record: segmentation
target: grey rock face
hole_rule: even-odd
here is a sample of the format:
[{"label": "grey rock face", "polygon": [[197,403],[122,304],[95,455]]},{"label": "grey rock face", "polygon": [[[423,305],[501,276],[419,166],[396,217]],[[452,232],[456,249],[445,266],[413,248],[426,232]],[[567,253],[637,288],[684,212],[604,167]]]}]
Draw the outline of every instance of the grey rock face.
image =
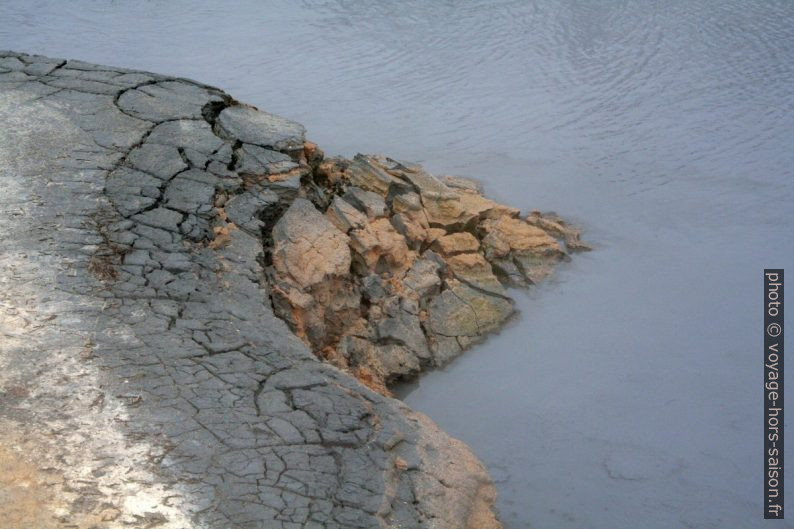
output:
[{"label": "grey rock face", "polygon": [[128,162],[136,169],[153,175],[164,180],[168,180],[178,173],[190,168],[181,157],[177,149],[172,146],[147,143],[139,147],[134,148],[128,156]]},{"label": "grey rock face", "polygon": [[258,111],[252,107],[242,106],[227,107],[221,112],[218,118],[218,126],[221,132],[227,136],[235,138],[245,143],[282,151],[298,151],[303,149],[305,130],[303,126],[297,123],[272,114]]},{"label": "grey rock face", "polygon": [[220,150],[226,142],[213,133],[211,125],[203,120],[179,120],[175,121],[165,121],[152,128],[146,140],[146,144],[163,144],[185,149],[190,149],[208,155]]},{"label": "grey rock face", "polygon": [[261,147],[257,145],[244,144],[240,150],[238,164],[234,169],[241,174],[266,175],[284,173],[299,167],[289,156],[281,152]]},{"label": "grey rock face", "polygon": [[[228,168],[237,141],[294,155],[304,147],[302,126],[243,106],[226,107],[217,117],[202,111],[232,101],[224,93],[190,81],[80,62],[0,52],[0,250],[0,467],[16,469],[0,483],[0,517],[13,516],[11,527],[130,527],[248,529],[431,527],[438,529],[498,526],[491,510],[494,492],[486,472],[465,446],[439,431],[427,418],[369,389],[354,378],[317,359],[270,309],[271,288],[264,279],[263,238],[281,213],[267,179],[242,175]],[[416,320],[407,314],[382,331],[408,343],[415,337]],[[10,509],[24,501],[35,507],[27,510]],[[25,487],[16,487],[16,476],[24,476]]]},{"label": "grey rock face", "polygon": [[[211,92],[204,88],[193,84],[177,81],[162,81],[154,84],[143,84],[125,91],[118,98],[118,107],[124,112],[140,119],[145,119],[151,121],[162,121],[170,119],[202,119],[202,109],[209,103],[219,103],[223,100],[217,92]],[[117,87],[113,87],[112,93],[118,92]]]}]

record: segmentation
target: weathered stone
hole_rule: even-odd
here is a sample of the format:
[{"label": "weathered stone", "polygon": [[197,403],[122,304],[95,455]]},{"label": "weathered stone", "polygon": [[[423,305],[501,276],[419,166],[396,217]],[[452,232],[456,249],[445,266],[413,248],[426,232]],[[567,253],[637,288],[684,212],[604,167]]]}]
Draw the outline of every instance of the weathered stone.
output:
[{"label": "weathered stone", "polygon": [[422,203],[419,194],[412,192],[403,192],[394,196],[392,200],[392,208],[395,213],[405,213],[412,217],[415,212],[422,212]]},{"label": "weathered stone", "polygon": [[121,74],[115,71],[99,70],[86,70],[70,68],[68,66],[64,66],[52,72],[52,76],[59,77],[85,80],[108,83]]},{"label": "weathered stone", "polygon": [[418,250],[428,239],[428,231],[420,225],[401,213],[397,213],[391,217],[391,222],[397,232],[404,236],[409,247],[414,250]]},{"label": "weathered stone", "polygon": [[164,193],[164,204],[170,208],[187,213],[206,214],[212,210],[213,199],[215,192],[215,185],[216,177],[202,170],[192,169],[178,175],[168,183]]},{"label": "weathered stone", "polygon": [[343,198],[336,196],[332,201],[326,212],[327,218],[339,229],[346,233],[355,228],[363,228],[367,223],[367,218],[347,201]]},{"label": "weathered stone", "polygon": [[446,289],[442,290],[441,294],[430,301],[428,305],[428,323],[433,333],[446,337],[466,336],[470,337],[481,336],[495,330],[514,313],[512,302],[504,298],[485,295],[456,280],[448,280]]},{"label": "weathered stone", "polygon": [[129,216],[155,204],[160,195],[160,187],[162,183],[159,179],[144,173],[120,166],[109,175],[105,184],[105,191],[121,214],[125,216]]},{"label": "weathered stone", "polygon": [[7,70],[15,71],[19,71],[24,69],[26,65],[16,57],[0,57],[0,68]]},{"label": "weathered stone", "polygon": [[210,160],[209,155],[190,148],[183,148],[180,153],[186,163],[193,167],[199,167],[206,168]]},{"label": "weathered stone", "polygon": [[365,156],[359,154],[354,157],[353,161],[349,163],[345,172],[345,176],[351,185],[359,188],[379,194],[383,197],[387,196],[390,190],[391,186],[399,183],[396,179],[381,168],[374,164]]},{"label": "weathered stone", "polygon": [[451,274],[456,278],[475,288],[500,296],[507,296],[506,292],[502,284],[494,274],[491,264],[479,253],[464,253],[450,256],[446,259],[446,263]]},{"label": "weathered stone", "polygon": [[146,143],[133,149],[129,154],[127,159],[132,166],[139,170],[153,175],[165,180],[188,168],[188,166],[183,160],[176,147],[150,143]]},{"label": "weathered stone", "polygon": [[471,179],[459,176],[447,175],[440,177],[441,181],[449,187],[482,195],[484,191],[481,183]]},{"label": "weathered stone", "polygon": [[47,84],[55,87],[74,90],[87,93],[103,94],[108,95],[114,95],[121,89],[116,85],[107,83],[76,78],[56,78],[47,78]]},{"label": "weathered stone", "polygon": [[260,191],[253,190],[231,197],[224,205],[224,210],[229,220],[238,226],[252,233],[259,234],[263,226],[263,222],[260,218],[262,212],[267,208],[278,203],[278,197],[271,191],[264,190]]},{"label": "weathered stone", "polygon": [[591,249],[590,246],[581,241],[581,231],[569,225],[561,218],[558,215],[551,213],[542,214],[538,211],[532,211],[526,218],[526,222],[534,226],[536,226],[553,235],[564,240],[567,250],[572,251],[586,251]]},{"label": "weathered stone", "polygon": [[489,261],[491,263],[494,273],[506,286],[519,287],[524,287],[528,286],[526,279],[517,265],[511,258],[499,259],[494,258]]},{"label": "weathered stone", "polygon": [[251,106],[236,105],[225,108],[218,117],[217,123],[220,131],[227,136],[245,143],[256,145],[282,151],[299,151],[303,149],[305,130],[303,126],[297,123],[269,113],[259,111]]},{"label": "weathered stone", "polygon": [[387,381],[392,381],[404,378],[411,378],[416,376],[421,370],[421,365],[419,360],[415,354],[407,347],[403,345],[392,343],[374,346],[374,354],[379,363],[382,370],[383,376]]},{"label": "weathered stone", "polygon": [[511,259],[517,266],[522,275],[531,283],[537,282],[548,276],[554,264],[566,256],[555,239],[543,230],[520,219],[507,216],[503,216],[495,219],[486,219],[479,225],[486,235],[482,240],[485,256],[490,260],[498,260]]},{"label": "weathered stone", "polygon": [[361,292],[370,300],[381,300],[387,296],[387,286],[381,277],[376,274],[371,274],[361,279]]},{"label": "weathered stone", "polygon": [[429,339],[435,365],[440,367],[444,366],[460,355],[463,349],[460,343],[460,337],[448,337],[440,335],[432,335]]},{"label": "weathered stone", "polygon": [[0,72],[0,83],[13,83],[26,82],[35,80],[35,77],[31,76],[24,72],[20,71],[10,71],[6,72]]},{"label": "weathered stone", "polygon": [[382,197],[375,193],[354,187],[349,187],[343,198],[360,211],[366,214],[370,220],[386,216],[387,207]]},{"label": "weathered stone", "polygon": [[348,237],[327,220],[311,203],[303,199],[296,199],[273,228],[273,262],[277,272],[283,276],[291,278],[301,288],[309,287],[331,277],[346,275],[350,270],[351,258]]},{"label": "weathered stone", "polygon": [[256,145],[244,144],[240,150],[238,156],[238,161],[235,170],[241,174],[266,175],[281,173],[289,171],[298,168],[298,164],[292,160],[289,156],[281,152],[266,148]]},{"label": "weathered stone", "polygon": [[146,140],[146,143],[170,145],[176,147],[189,148],[205,154],[210,154],[224,146],[225,141],[214,134],[211,127],[206,121],[192,120],[165,121],[154,127]]},{"label": "weathered stone", "polygon": [[381,341],[398,343],[406,347],[421,361],[427,361],[430,357],[430,353],[427,345],[427,341],[417,316],[401,310],[399,313],[392,317],[386,318],[379,322],[377,328],[378,339]]},{"label": "weathered stone", "polygon": [[202,119],[202,111],[205,105],[212,102],[219,103],[223,102],[220,95],[207,89],[185,81],[164,81],[124,91],[118,98],[118,105],[125,112],[138,118],[153,121],[160,121],[178,119]]},{"label": "weathered stone", "polygon": [[61,63],[57,61],[48,61],[46,62],[36,62],[28,65],[24,67],[24,72],[30,75],[39,77],[44,76],[52,72]]},{"label": "weathered stone", "polygon": [[87,114],[78,113],[74,117],[79,123],[83,130],[90,133],[95,143],[101,147],[112,150],[127,150],[138,143],[150,129],[152,123],[122,113],[113,103],[113,98],[109,95],[98,95],[77,90],[62,90],[51,95],[51,100],[60,102],[66,105],[76,105],[83,104],[91,98],[99,98],[104,104],[98,105],[94,112]]},{"label": "weathered stone", "polygon": [[388,219],[380,218],[368,224],[362,228],[356,228],[350,231],[350,240],[351,248],[366,268],[380,272],[389,270],[400,269],[411,265],[412,255],[406,244],[405,238],[394,229]]},{"label": "weathered stone", "polygon": [[132,217],[132,220],[143,225],[175,232],[178,231],[178,224],[183,220],[183,215],[180,213],[171,209],[160,207],[139,214]]},{"label": "weathered stone", "polygon": [[431,259],[426,258],[422,258],[416,260],[406,274],[403,280],[405,287],[416,293],[418,297],[423,298],[428,296],[437,292],[441,284],[441,280],[439,274],[441,268],[437,262]]},{"label": "weathered stone", "polygon": [[289,203],[297,197],[301,188],[301,183],[303,175],[303,171],[300,169],[281,173],[277,173],[269,175],[260,182],[261,185],[279,196],[281,201],[285,203]]},{"label": "weathered stone", "polygon": [[431,247],[433,249],[443,256],[450,256],[463,253],[475,252],[479,250],[480,243],[471,233],[465,232],[456,232],[436,239]]}]

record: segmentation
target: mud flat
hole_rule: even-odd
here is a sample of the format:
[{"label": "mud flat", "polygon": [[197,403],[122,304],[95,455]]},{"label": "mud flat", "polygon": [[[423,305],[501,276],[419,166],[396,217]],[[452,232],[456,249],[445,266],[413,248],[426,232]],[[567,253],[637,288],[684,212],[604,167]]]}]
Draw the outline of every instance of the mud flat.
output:
[{"label": "mud flat", "polygon": [[519,212],[486,199],[474,181],[431,175],[418,166],[380,156],[326,159],[299,124],[240,103],[223,91],[188,80],[73,61],[0,51],[0,202],[0,466],[0,495],[12,499],[0,506],[0,527],[332,528],[381,527],[500,528],[492,508],[495,492],[486,470],[464,444],[447,436],[427,418],[389,397],[389,384],[443,364],[498,327],[514,313],[504,285],[527,285],[544,278],[569,251],[583,249],[578,232],[556,216]]}]

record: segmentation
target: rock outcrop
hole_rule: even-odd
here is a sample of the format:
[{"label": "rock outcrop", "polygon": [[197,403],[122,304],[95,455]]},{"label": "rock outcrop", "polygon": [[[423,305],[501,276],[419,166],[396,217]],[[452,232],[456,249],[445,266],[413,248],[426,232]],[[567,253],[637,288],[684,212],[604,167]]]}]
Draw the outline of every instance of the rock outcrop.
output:
[{"label": "rock outcrop", "polygon": [[269,268],[274,310],[317,355],[348,371],[375,390],[388,395],[388,385],[397,380],[413,377],[426,368],[441,366],[487,334],[498,329],[515,311],[505,286],[525,286],[544,279],[556,263],[568,257],[566,251],[585,249],[578,232],[558,217],[534,212],[522,219],[519,211],[486,199],[477,184],[458,177],[436,178],[418,166],[379,156],[358,155],[352,160],[337,158],[325,160],[312,145],[310,157],[313,171],[306,171],[296,197],[272,207],[287,208],[272,229]]},{"label": "rock outcrop", "polygon": [[456,178],[435,178],[416,166],[373,156],[325,160],[300,125],[240,103],[218,89],[190,81],[144,72],[0,51],[0,281],[0,467],[11,469],[0,477],[0,527],[306,528],[427,527],[437,529],[500,527],[492,509],[495,492],[486,471],[464,444],[449,438],[428,419],[385,395],[388,382],[444,362],[503,322],[514,310],[502,285],[535,282],[579,243],[578,234],[557,217],[532,214],[525,218],[484,198],[475,183]]}]

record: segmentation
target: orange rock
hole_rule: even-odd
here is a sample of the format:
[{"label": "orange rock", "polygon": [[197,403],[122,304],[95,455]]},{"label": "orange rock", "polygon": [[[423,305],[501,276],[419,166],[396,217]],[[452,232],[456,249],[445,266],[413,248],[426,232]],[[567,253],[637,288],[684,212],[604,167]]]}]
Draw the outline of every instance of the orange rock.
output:
[{"label": "orange rock", "polygon": [[273,230],[273,264],[280,277],[290,277],[300,287],[307,288],[330,277],[347,275],[351,264],[351,257],[348,237],[338,229],[317,210],[309,201],[300,198],[295,200],[275,226]]},{"label": "orange rock", "polygon": [[564,240],[567,249],[571,251],[586,251],[591,249],[590,246],[582,242],[580,230],[568,225],[565,221],[555,214],[548,214],[544,215],[534,209],[526,218],[527,222],[542,229],[547,232],[556,236]]},{"label": "orange rock", "polygon": [[430,248],[444,256],[454,255],[460,253],[475,252],[479,249],[480,243],[471,233],[465,232],[458,232],[442,236],[437,239]]},{"label": "orange rock", "polygon": [[391,269],[402,269],[410,266],[415,257],[415,253],[409,250],[404,237],[394,229],[389,219],[379,218],[359,229],[353,229],[350,233],[350,246],[355,253],[360,256],[368,269],[376,272],[379,264],[385,264]]},{"label": "orange rock", "polygon": [[556,240],[543,230],[530,224],[523,220],[508,216],[502,216],[497,218],[484,220],[479,226],[491,237],[489,244],[499,249],[500,253],[505,246],[511,251],[543,254],[549,251],[562,252]]}]

